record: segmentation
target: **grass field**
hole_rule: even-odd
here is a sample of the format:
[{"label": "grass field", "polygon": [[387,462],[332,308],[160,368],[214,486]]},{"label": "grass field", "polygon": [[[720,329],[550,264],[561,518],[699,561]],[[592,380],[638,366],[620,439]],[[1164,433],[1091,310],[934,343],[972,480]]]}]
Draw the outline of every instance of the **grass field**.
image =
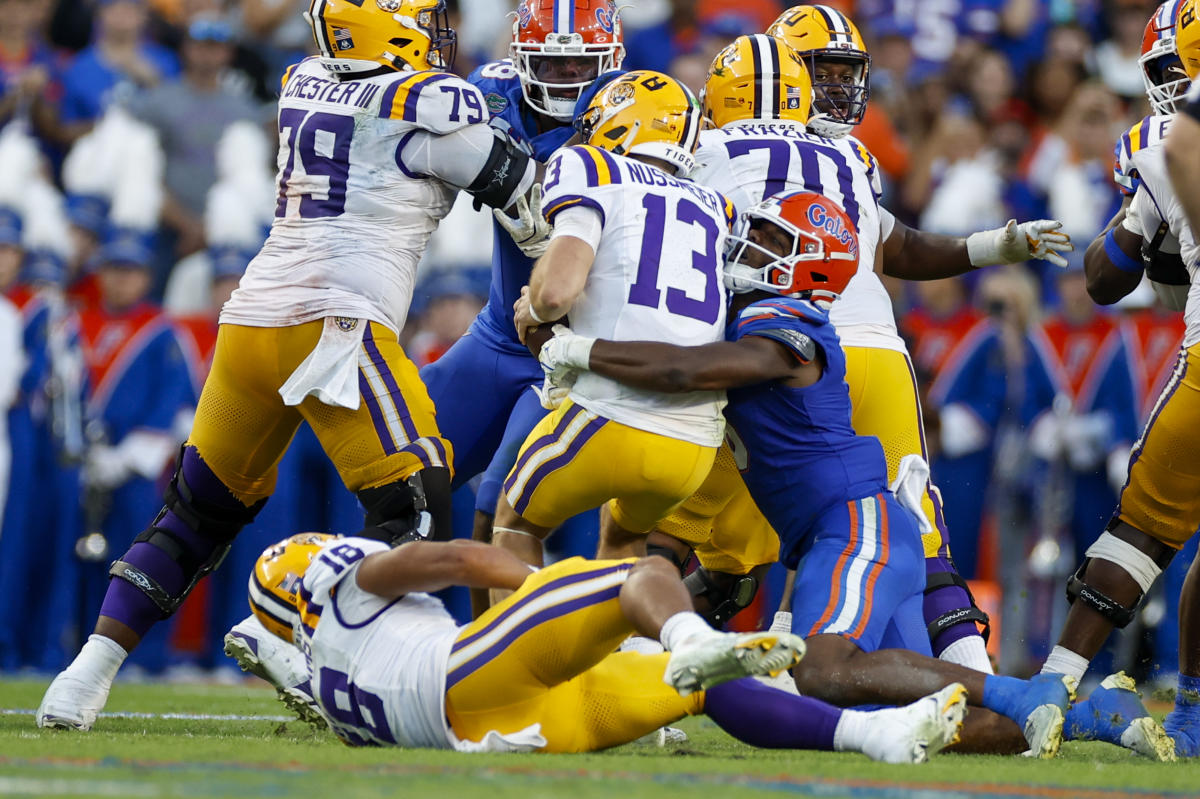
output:
[{"label": "grass field", "polygon": [[162,797],[401,797],[553,799],[707,797],[786,795],[863,799],[976,797],[1200,797],[1200,763],[1154,764],[1102,744],[1066,744],[1058,760],[1045,762],[1014,758],[942,755],[921,766],[878,765],[860,755],[756,750],[732,740],[704,718],[682,722],[691,739],[687,744],[663,749],[637,744],[593,755],[472,755],[426,750],[351,749],[302,723],[281,721],[286,712],[268,688],[240,686],[117,684],[106,712],[124,715],[102,718],[90,734],[37,730],[32,715],[46,684],[32,681],[0,681],[0,796]]}]

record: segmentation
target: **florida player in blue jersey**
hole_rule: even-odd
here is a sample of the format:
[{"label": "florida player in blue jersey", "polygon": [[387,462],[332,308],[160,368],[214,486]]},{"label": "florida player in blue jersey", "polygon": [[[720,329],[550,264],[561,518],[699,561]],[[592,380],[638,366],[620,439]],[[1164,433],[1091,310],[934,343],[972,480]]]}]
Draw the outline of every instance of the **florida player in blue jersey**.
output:
[{"label": "florida player in blue jersey", "polygon": [[[542,371],[516,337],[511,307],[529,280],[533,261],[544,249],[549,227],[542,217],[535,194],[516,221],[503,214],[497,215],[488,303],[465,335],[441,358],[420,371],[436,407],[442,433],[455,446],[455,488],[488,469],[476,495],[476,539],[488,540],[501,485],[524,438],[545,413],[533,388],[542,384]],[[603,82],[596,79],[618,68],[624,53],[616,7],[608,0],[524,0],[517,10],[509,59],[484,64],[467,78],[482,91],[494,125],[502,119],[512,136],[530,148],[535,159],[544,162],[575,133],[571,126],[579,100],[586,100]]]},{"label": "florida player in blue jersey", "polygon": [[903,505],[888,487],[885,456],[877,439],[854,434],[844,355],[826,310],[857,270],[858,242],[854,226],[839,205],[819,194],[800,192],[775,196],[743,213],[727,250],[725,282],[735,293],[726,341],[687,348],[651,342],[612,342],[581,337],[562,327],[539,351],[550,377],[562,379],[572,370],[589,370],[638,388],[666,392],[729,389],[726,422],[746,453],[743,475],[752,496],[781,540],[781,560],[799,571],[793,605],[793,631],[808,638],[808,656],[792,673],[801,692],[843,706],[877,703],[902,704],[955,682],[965,684],[972,704],[993,712],[975,712],[964,730],[964,746],[981,751],[1019,751],[1027,744],[1040,757],[1056,753],[1074,680],[1046,675],[1027,681],[989,675],[931,657],[923,615],[924,559],[917,511],[926,475],[921,460],[912,455],[913,480],[896,482],[912,497]]}]

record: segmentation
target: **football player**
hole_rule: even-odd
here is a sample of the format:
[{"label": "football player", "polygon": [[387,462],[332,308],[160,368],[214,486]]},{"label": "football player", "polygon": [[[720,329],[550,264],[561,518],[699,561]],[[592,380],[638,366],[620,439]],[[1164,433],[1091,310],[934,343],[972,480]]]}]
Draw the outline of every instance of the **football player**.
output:
[{"label": "football player", "polygon": [[[955,684],[908,707],[864,713],[833,708],[812,698],[790,695],[739,677],[780,671],[801,659],[805,642],[789,633],[717,633],[692,611],[690,597],[670,563],[660,558],[595,561],[572,557],[534,573],[517,557],[480,542],[411,542],[394,549],[374,540],[302,533],[267,549],[258,560],[249,583],[250,604],[263,625],[282,640],[299,645],[309,666],[318,710],[336,734],[347,744],[438,748],[465,751],[586,752],[626,743],[685,715],[706,712],[733,734],[755,744],[765,723],[780,731],[766,745],[862,752],[888,762],[920,762],[953,740],[962,721],[964,688]],[[430,592],[454,584],[516,591],[472,623],[460,627]],[[612,650],[634,630],[660,639],[670,652],[654,656]]]},{"label": "football player", "polygon": [[[485,471],[476,493],[475,539],[488,541],[501,485],[523,440],[544,413],[534,389],[542,383],[541,370],[516,337],[511,307],[528,281],[534,258],[544,251],[549,228],[534,201],[515,219],[498,213],[493,243],[492,278],[487,304],[469,329],[441,358],[420,370],[435,405],[442,434],[452,443],[455,454],[455,488]],[[482,65],[467,80],[480,89],[491,117],[507,124],[512,135],[522,141],[542,163],[572,137],[576,105],[598,84],[597,78],[619,68],[622,59],[621,28],[615,5],[609,0],[524,0],[516,10],[509,58]]]},{"label": "football player", "polygon": [[[726,295],[719,274],[719,260],[733,209],[720,194],[687,180],[701,124],[699,103],[683,84],[661,73],[641,71],[626,74],[606,86],[581,116],[581,132],[588,144],[560,150],[548,164],[544,187],[545,218],[556,226],[550,243],[515,306],[515,326],[522,339],[528,329],[569,314],[577,328],[616,338],[647,337],[683,345],[719,341],[725,318]],[[543,562],[542,538],[569,516],[606,504],[598,557],[626,557],[645,554],[644,537],[655,524],[695,491],[709,471],[724,430],[721,392],[695,392],[672,397],[624,388],[605,378],[588,375],[571,389],[569,398],[530,432],[504,484],[493,531],[494,541],[536,566]]]},{"label": "football player", "polygon": [[562,379],[565,370],[583,370],[577,381],[596,373],[632,388],[669,394],[729,389],[725,417],[744,453],[744,477],[754,501],[780,537],[783,564],[797,572],[791,629],[808,640],[808,655],[792,672],[799,692],[845,707],[871,703],[902,704],[956,682],[966,686],[971,703],[1000,715],[973,713],[965,745],[987,751],[1021,751],[1026,743],[1037,757],[1052,757],[1057,751],[1074,680],[1050,674],[1031,681],[995,676],[932,657],[923,619],[924,556],[917,516],[928,470],[916,455],[905,459],[895,490],[906,496],[903,504],[889,489],[885,455],[877,438],[854,434],[845,357],[829,318],[828,308],[857,273],[861,248],[852,217],[833,199],[803,191],[771,197],[743,212],[730,239],[723,280],[735,294],[725,341],[690,348],[661,342],[610,341],[556,327],[556,336],[541,348],[540,359],[549,375]]},{"label": "football player", "polygon": [[440,436],[428,394],[397,340],[410,301],[417,262],[429,236],[461,187],[489,206],[507,207],[535,181],[535,166],[524,152],[490,126],[484,97],[479,90],[450,73],[456,41],[443,0],[313,0],[307,14],[320,52],[285,72],[279,105],[279,196],[271,234],[222,312],[216,351],[189,436],[159,515],[114,565],[95,631],[75,660],[50,686],[37,715],[38,725],[89,729],[103,706],[113,677],[128,653],[156,622],[171,615],[200,579],[218,565],[240,528],[252,521],[274,488],[277,464],[302,419],[309,423],[344,480],[367,510],[365,535],[396,542],[420,530],[448,538],[451,446]]},{"label": "football player", "polygon": [[[1191,455],[1200,426],[1197,414],[1197,364],[1200,360],[1200,312],[1196,279],[1197,243],[1184,207],[1171,184],[1164,155],[1164,138],[1182,95],[1178,83],[1169,91],[1149,92],[1157,114],[1142,121],[1118,144],[1117,177],[1128,178],[1131,199],[1089,247],[1085,260],[1089,292],[1098,303],[1110,304],[1134,289],[1144,276],[1168,286],[1186,281],[1185,333],[1175,368],[1130,456],[1127,476],[1114,515],[1066,586],[1071,607],[1059,641],[1042,670],[1082,676],[1114,627],[1125,627],[1135,616],[1145,594],[1179,549],[1200,528],[1200,467]],[[1200,629],[1197,625],[1196,566],[1192,566],[1180,597],[1179,682],[1175,706],[1163,722],[1170,741],[1146,754],[1163,759],[1200,756]],[[1200,24],[1196,20],[1195,0],[1186,0],[1175,8],[1165,3],[1150,23],[1161,35],[1151,53],[1158,61],[1152,71],[1166,81],[1148,82],[1148,89],[1170,82],[1177,67],[1194,88],[1200,69]],[[1113,723],[1106,734],[1123,738],[1137,734],[1146,710],[1130,702],[1133,724]],[[1170,241],[1178,242],[1179,258],[1171,255]]]},{"label": "football player", "polygon": [[[910,230],[878,205],[879,183],[874,158],[849,133],[863,117],[869,90],[869,56],[854,24],[840,12],[828,6],[796,6],[783,13],[768,31],[777,44],[759,37],[739,40],[715,58],[704,100],[718,130],[703,134],[695,179],[726,194],[739,209],[783,190],[805,189],[826,194],[844,204],[861,237],[859,271],[847,290],[847,301],[835,305],[831,318],[846,351],[855,430],[881,439],[893,479],[904,455],[926,453],[914,373],[878,271],[901,279],[923,280],[954,276],[982,266],[1041,258],[1065,265],[1059,253],[1072,247],[1056,221],[1039,220],[976,233],[964,239]],[[938,492],[930,485],[923,506],[931,530],[924,534],[927,573],[925,615],[935,654],[986,672],[992,669],[976,624],[986,622],[950,561]],[[804,92],[796,83],[794,62],[798,59],[812,80],[812,113],[802,112]],[[716,580],[706,589],[714,604],[732,599],[737,583]],[[733,459],[717,459],[718,466],[731,470]]]}]

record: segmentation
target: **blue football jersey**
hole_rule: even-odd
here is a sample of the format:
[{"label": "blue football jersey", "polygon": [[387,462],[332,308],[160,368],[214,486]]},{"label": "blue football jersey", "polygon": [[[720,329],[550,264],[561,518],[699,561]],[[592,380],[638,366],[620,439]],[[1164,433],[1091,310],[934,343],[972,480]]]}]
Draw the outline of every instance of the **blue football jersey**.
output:
[{"label": "blue football jersey", "polygon": [[[524,101],[521,86],[516,71],[508,59],[482,65],[469,75],[468,81],[481,90],[492,119],[501,118],[509,127],[513,138],[529,146],[535,159],[544,162],[574,134],[574,129],[568,124],[539,133],[536,115]],[[488,303],[478,317],[472,332],[505,349],[526,354],[526,348],[518,342],[513,320],[513,305],[530,276],[533,260],[524,255],[504,229],[494,222],[492,266]]]},{"label": "blue football jersey", "polygon": [[724,416],[737,439],[734,450],[744,449],[743,477],[757,505],[781,537],[781,561],[792,567],[807,548],[810,528],[819,515],[831,507],[887,489],[886,463],[882,447],[875,437],[857,436],[851,424],[851,403],[845,378],[845,356],[826,312],[806,301],[773,298],[748,305],[728,326],[726,339],[733,342],[750,335],[775,339],[804,360],[814,348],[824,363],[823,377],[810,386],[795,388],[772,382],[730,390]]}]

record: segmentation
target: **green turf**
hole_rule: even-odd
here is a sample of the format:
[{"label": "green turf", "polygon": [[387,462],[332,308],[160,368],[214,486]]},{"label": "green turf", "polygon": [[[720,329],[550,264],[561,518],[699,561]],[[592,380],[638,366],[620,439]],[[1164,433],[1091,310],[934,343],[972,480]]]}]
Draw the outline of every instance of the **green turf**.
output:
[{"label": "green turf", "polygon": [[[1014,758],[943,755],[922,766],[886,766],[857,755],[756,750],[734,741],[703,718],[682,721],[692,740],[683,746],[664,749],[633,745],[593,755],[473,755],[423,750],[351,749],[299,722],[102,718],[91,734],[37,730],[29,715],[0,715],[0,796],[333,797],[417,797],[505,799],[618,797],[622,799],[783,795],[882,799],[915,795],[937,799],[954,796],[1053,797],[1196,796],[1200,790],[1200,763],[1154,764],[1103,744],[1067,744],[1058,760],[1043,762]],[[253,686],[155,685],[117,684],[109,700],[108,711],[286,716],[270,690]],[[0,681],[0,708],[35,708],[45,687],[42,682]]]}]

